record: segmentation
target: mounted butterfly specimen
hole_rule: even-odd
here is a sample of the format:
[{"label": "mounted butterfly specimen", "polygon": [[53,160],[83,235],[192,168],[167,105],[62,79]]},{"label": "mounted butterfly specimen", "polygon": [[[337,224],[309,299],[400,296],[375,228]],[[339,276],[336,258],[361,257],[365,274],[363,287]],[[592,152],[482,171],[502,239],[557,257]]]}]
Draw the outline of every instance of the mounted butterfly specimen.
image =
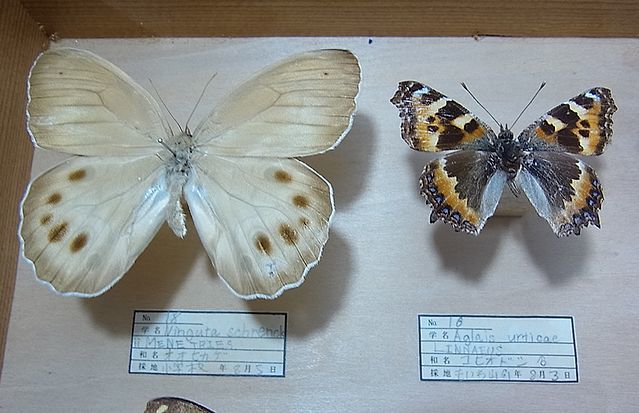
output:
[{"label": "mounted butterfly specimen", "polygon": [[214,413],[213,411],[194,402],[185,399],[173,397],[164,397],[151,400],[147,403],[144,413]]},{"label": "mounted butterfly specimen", "polygon": [[58,47],[39,55],[29,75],[27,116],[29,131],[35,146],[76,155],[32,181],[22,202],[20,235],[23,254],[33,264],[37,277],[64,295],[95,296],[107,290],[125,274],[165,221],[179,238],[187,233],[181,198],[185,199],[199,236],[218,274],[238,296],[248,299],[276,297],[285,290],[300,285],[310,268],[319,261],[334,210],[332,187],[323,177],[294,157],[318,154],[334,148],[350,129],[360,82],[360,69],[356,57],[347,50],[320,50],[300,54],[270,67],[236,89],[191,133],[187,127],[175,134],[154,98],[116,66],[88,51]]},{"label": "mounted butterfly specimen", "polygon": [[433,209],[430,218],[431,223],[441,220],[448,223],[457,231],[478,235],[488,218],[493,215],[506,183],[516,196],[523,190],[540,216],[546,219],[557,236],[579,235],[582,228],[591,225],[600,226],[598,212],[604,199],[601,184],[592,168],[570,154],[589,155],[600,155],[612,136],[612,116],[616,109],[610,90],[600,87],[593,88],[555,107],[525,129],[515,138],[509,127],[501,126],[498,135],[460,104],[427,86],[415,81],[403,81],[391,101],[399,110],[402,138],[413,149],[426,152],[455,151],[426,165],[420,178],[420,192]]}]

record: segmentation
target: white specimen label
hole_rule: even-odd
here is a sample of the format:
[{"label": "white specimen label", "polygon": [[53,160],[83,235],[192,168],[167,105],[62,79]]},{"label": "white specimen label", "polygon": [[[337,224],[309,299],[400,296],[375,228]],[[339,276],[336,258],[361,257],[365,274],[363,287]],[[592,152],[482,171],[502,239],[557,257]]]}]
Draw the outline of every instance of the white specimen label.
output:
[{"label": "white specimen label", "polygon": [[171,375],[269,376],[285,377],[286,325],[286,313],[178,311],[134,311],[129,369],[129,373]]},{"label": "white specimen label", "polygon": [[420,378],[424,381],[493,381],[516,382],[578,382],[577,356],[573,321],[572,317],[536,316],[437,315],[418,315],[420,352]]}]

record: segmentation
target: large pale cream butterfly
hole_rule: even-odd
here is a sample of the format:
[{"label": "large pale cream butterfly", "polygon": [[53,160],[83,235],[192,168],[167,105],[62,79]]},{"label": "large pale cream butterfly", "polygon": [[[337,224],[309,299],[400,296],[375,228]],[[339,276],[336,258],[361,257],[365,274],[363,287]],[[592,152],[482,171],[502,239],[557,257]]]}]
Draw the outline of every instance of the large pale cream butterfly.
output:
[{"label": "large pale cream butterfly", "polygon": [[270,67],[236,89],[191,133],[188,129],[174,135],[160,108],[150,94],[114,65],[87,51],[61,47],[41,53],[34,64],[29,77],[28,129],[35,146],[76,155],[32,181],[23,202],[20,233],[23,255],[33,263],[37,277],[64,295],[97,296],[113,286],[132,265],[165,221],[179,238],[186,234],[185,217],[180,199],[184,197],[203,245],[219,275],[240,298],[274,298],[287,289],[301,285],[308,270],[317,263],[328,237],[328,228],[334,210],[332,187],[323,177],[294,157],[318,154],[335,147],[350,129],[360,81],[360,68],[356,57],[347,50],[320,50],[300,54]]},{"label": "large pale cream butterfly", "polygon": [[147,403],[144,413],[214,413],[213,411],[194,402],[185,399],[173,397],[164,397],[151,400]]}]

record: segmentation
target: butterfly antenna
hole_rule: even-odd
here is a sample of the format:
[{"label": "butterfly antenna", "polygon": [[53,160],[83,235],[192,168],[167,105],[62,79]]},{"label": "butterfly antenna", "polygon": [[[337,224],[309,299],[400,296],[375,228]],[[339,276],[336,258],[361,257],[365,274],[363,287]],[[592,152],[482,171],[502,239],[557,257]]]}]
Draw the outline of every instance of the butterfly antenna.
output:
[{"label": "butterfly antenna", "polygon": [[[178,127],[181,132],[183,130],[180,124],[175,117],[171,112],[159,93],[157,89],[153,83],[151,79],[149,79],[149,81],[151,85],[163,106],[172,119],[174,120]],[[174,134],[169,124],[169,128],[170,130],[172,135]]]},{"label": "butterfly antenna", "polygon": [[176,152],[169,147],[164,141],[164,140],[160,138],[161,139],[157,139],[157,142],[160,144],[167,150],[175,157],[177,156]]},{"label": "butterfly antenna", "polygon": [[536,92],[525,107],[523,109],[521,112],[513,122],[511,125],[511,129],[514,125],[520,118],[526,110],[529,107],[540,92],[545,86],[547,82],[542,82],[542,83]]},{"label": "butterfly antenna", "polygon": [[468,88],[464,82],[461,83],[462,86],[470,95],[476,102],[497,124],[501,127],[501,124],[486,108],[473,94]]},{"label": "butterfly antenna", "polygon": [[187,132],[187,134],[191,134],[188,128],[188,124],[196,110],[201,101],[202,100],[205,93],[210,84],[215,77],[217,73],[214,73],[207,82],[202,91],[193,108],[193,109],[188,118],[185,125],[185,132]]}]

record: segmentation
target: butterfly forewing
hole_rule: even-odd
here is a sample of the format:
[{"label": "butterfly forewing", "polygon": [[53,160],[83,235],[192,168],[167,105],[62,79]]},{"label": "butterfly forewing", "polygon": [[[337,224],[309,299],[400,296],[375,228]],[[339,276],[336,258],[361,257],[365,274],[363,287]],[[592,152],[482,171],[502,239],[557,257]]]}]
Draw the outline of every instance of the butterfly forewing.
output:
[{"label": "butterfly forewing", "polygon": [[533,150],[567,152],[584,155],[600,155],[611,138],[612,134],[612,116],[617,109],[609,89],[598,87],[589,90],[559,105],[552,109],[522,132],[518,139],[521,143],[528,143]]},{"label": "butterfly forewing", "polygon": [[36,143],[42,147],[79,155],[124,155],[129,156],[153,153],[159,150],[157,139],[167,137],[169,128],[155,100],[126,74],[109,62],[87,51],[68,48],[61,48],[48,51],[40,55],[34,64],[29,79],[28,128]]},{"label": "butterfly forewing", "polygon": [[201,148],[209,153],[232,156],[287,157],[303,156],[320,153],[332,148],[343,138],[350,127],[355,106],[355,97],[359,91],[360,71],[358,61],[351,52],[344,50],[319,50],[301,54],[286,60],[264,71],[240,86],[224,100],[194,132],[195,140]]},{"label": "butterfly forewing", "polygon": [[402,139],[414,150],[433,152],[466,148],[472,148],[485,149],[487,141],[495,137],[494,132],[486,125],[460,104],[437,91],[416,81],[404,81],[399,84],[398,89],[391,101],[400,111]]}]

